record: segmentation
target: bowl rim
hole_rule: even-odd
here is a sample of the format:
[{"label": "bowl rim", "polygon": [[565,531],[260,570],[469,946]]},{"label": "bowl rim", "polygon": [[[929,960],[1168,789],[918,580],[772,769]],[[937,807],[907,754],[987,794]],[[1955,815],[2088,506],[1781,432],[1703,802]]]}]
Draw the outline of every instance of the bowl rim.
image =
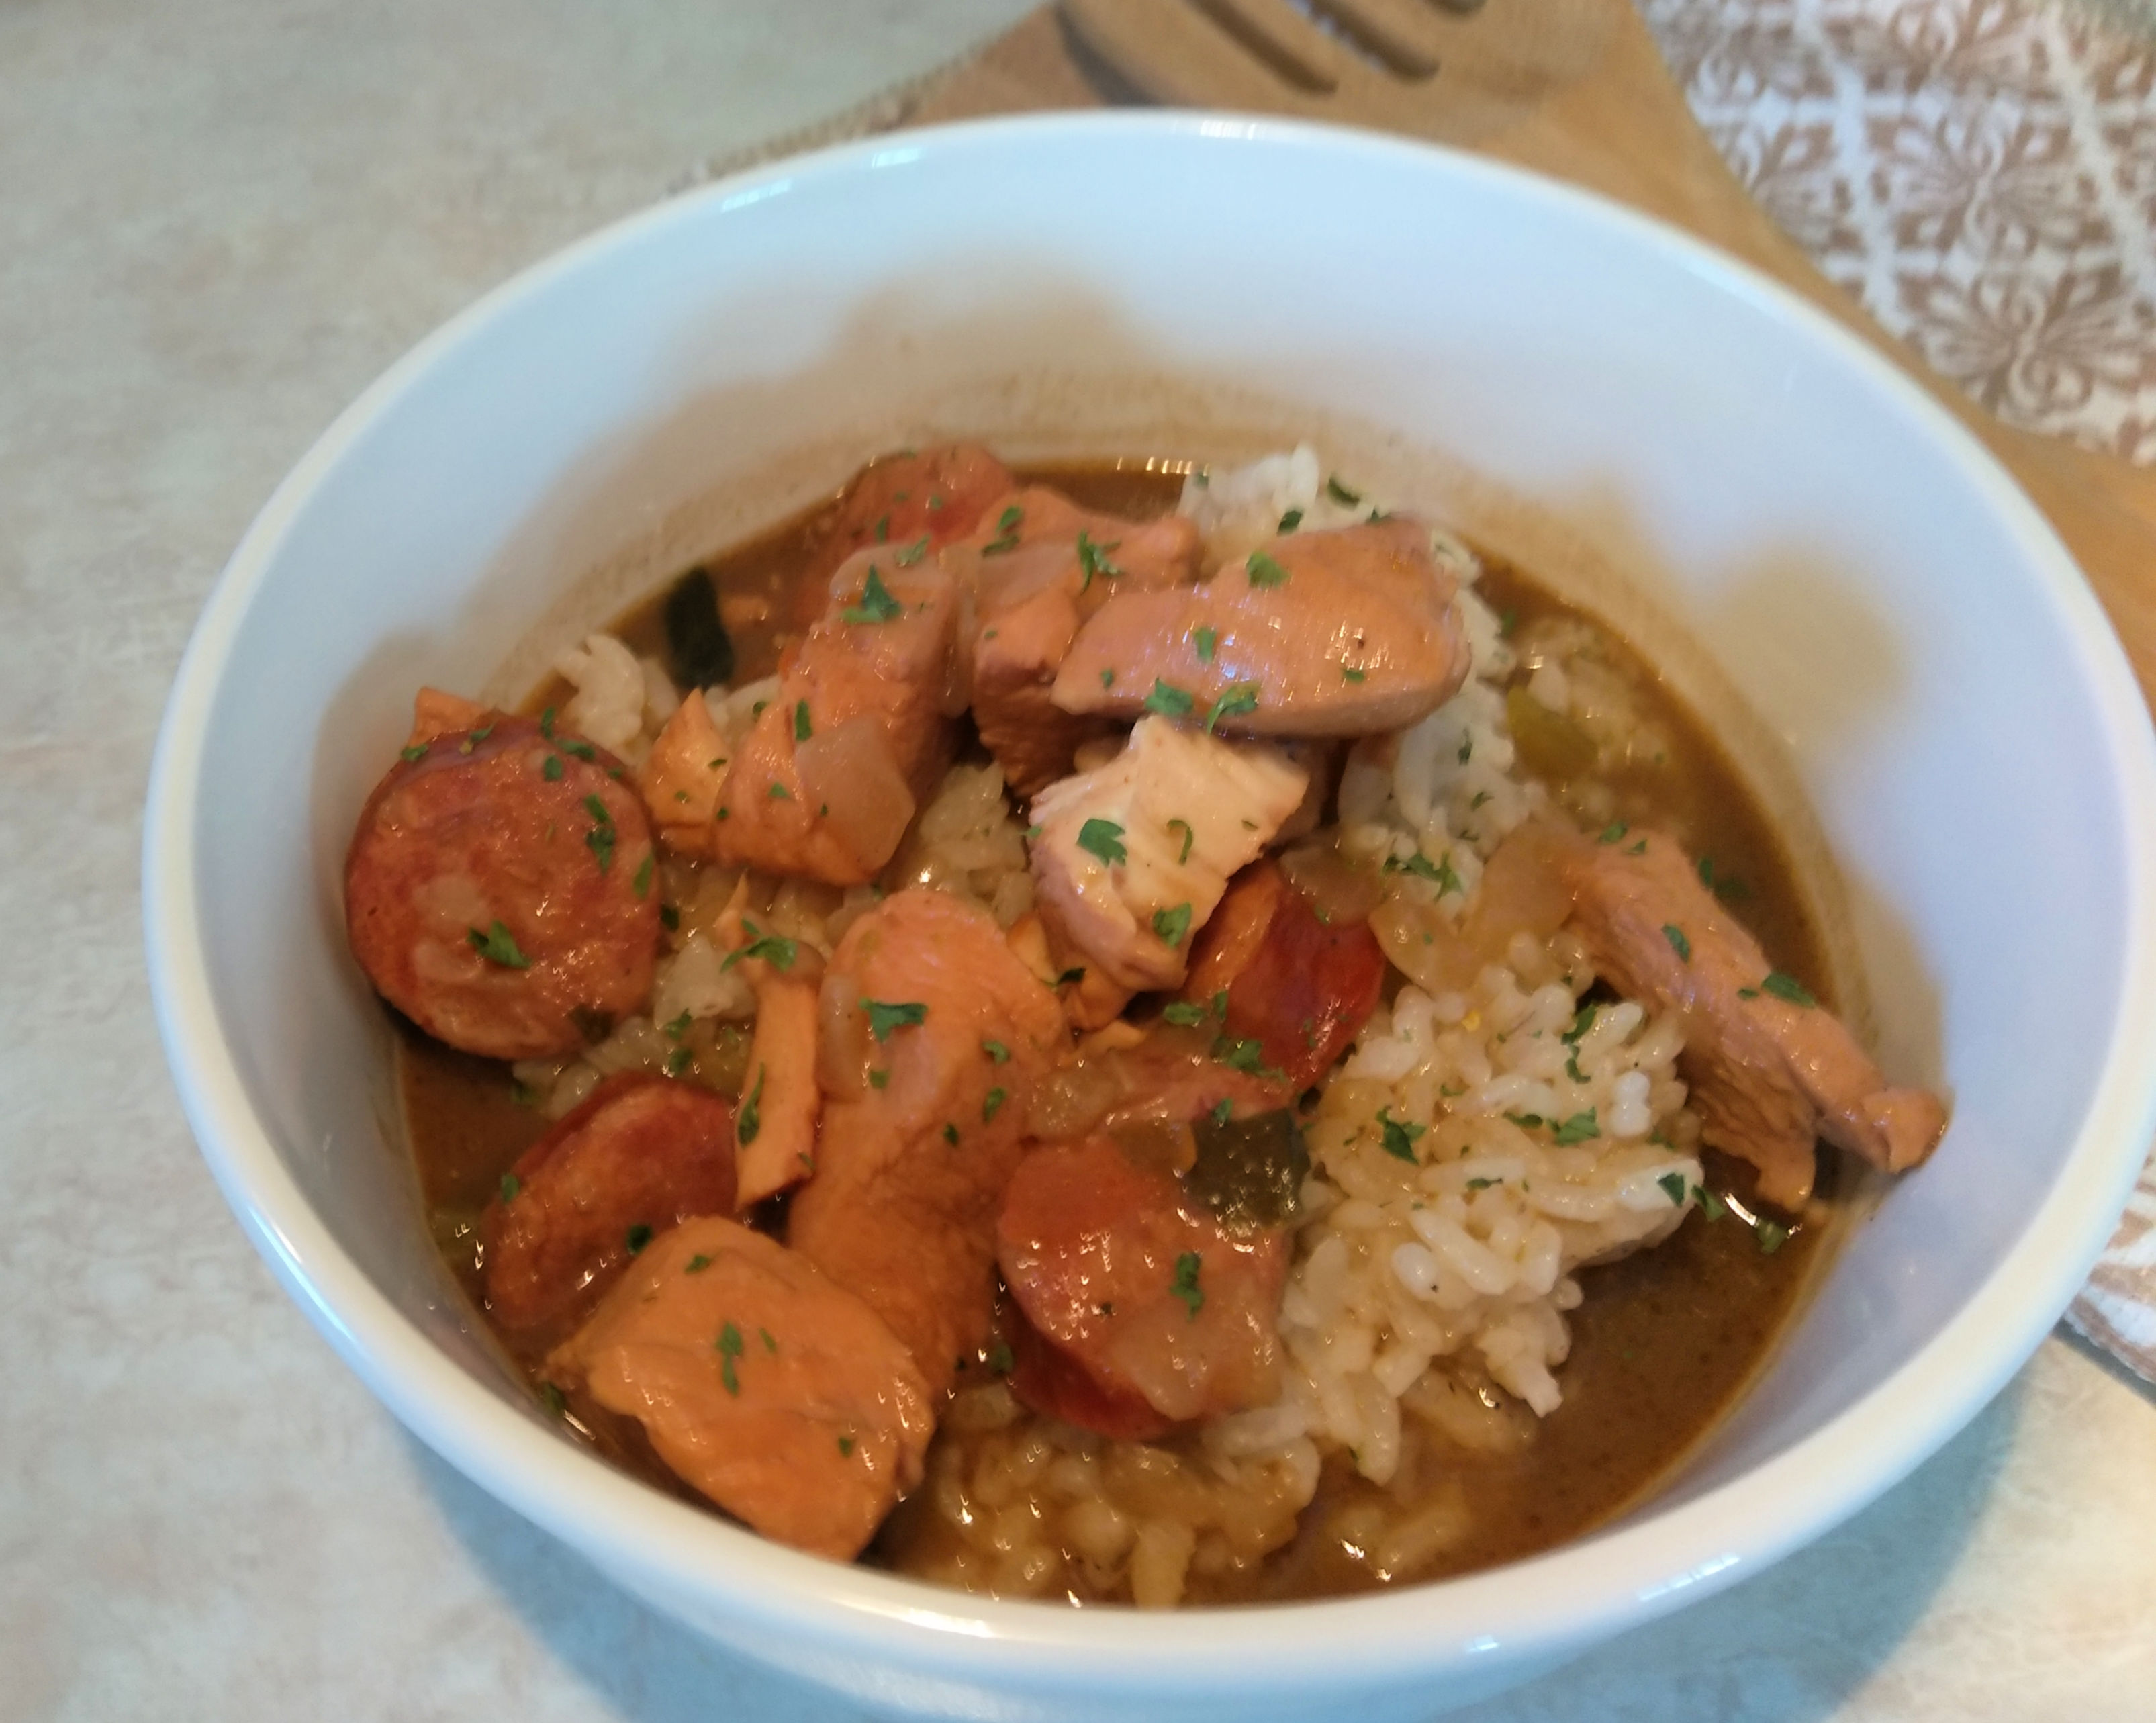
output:
[{"label": "bowl rim", "polygon": [[[1782,285],[1670,225],[1558,181],[1454,149],[1347,128],[1226,113],[1151,110],[973,121],[860,140],[756,166],[624,218],[522,269],[423,338],[348,405],[294,466],[247,531],[210,592],[171,689],[152,762],[142,842],[143,917],[153,1008],[183,1111],[225,1198],[281,1284],[337,1352],[406,1427],[484,1490],[649,1594],[725,1611],[742,1635],[775,1628],[927,1669],[963,1655],[970,1674],[1110,1689],[1300,1688],[1343,1669],[1376,1682],[1455,1663],[1560,1653],[1722,1589],[1857,1512],[1946,1442],[2018,1370],[2071,1300],[2116,1223],[2156,1120],[2156,1064],[2136,1058],[2156,1036],[2156,742],[2135,677],[2096,597],[2046,521],[1967,428],[1857,336]],[[2097,1078],[2061,1174],[2008,1250],[1943,1331],[1888,1379],[1811,1434],[1736,1480],[1520,1561],[1445,1581],[1349,1598],[1152,1612],[989,1600],[784,1549],[619,1474],[477,1382],[406,1318],[344,1253],[280,1161],[221,1029],[198,903],[195,824],[203,782],[204,734],[238,631],[311,498],[365,432],[397,410],[439,362],[511,308],[675,227],[722,218],[732,209],[898,164],[937,164],[1017,149],[1082,148],[1104,135],[1162,146],[1313,150],[1496,189],[1523,206],[1654,252],[1791,328],[1908,418],[1977,492],[2070,638],[2102,725],[2122,827],[2130,925],[2122,931],[2120,1002]],[[1283,1612],[1312,1633],[1281,1633]]]}]

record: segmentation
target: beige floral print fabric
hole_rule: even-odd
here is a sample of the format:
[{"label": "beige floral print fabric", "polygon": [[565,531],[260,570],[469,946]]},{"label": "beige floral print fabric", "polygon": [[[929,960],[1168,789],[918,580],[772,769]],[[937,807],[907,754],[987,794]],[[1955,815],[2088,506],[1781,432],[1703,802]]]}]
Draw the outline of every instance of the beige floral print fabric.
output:
[{"label": "beige floral print fabric", "polygon": [[1643,11],[1695,114],[1750,192],[1875,319],[2008,423],[2156,464],[2156,38],[2065,0],[1644,0]]}]

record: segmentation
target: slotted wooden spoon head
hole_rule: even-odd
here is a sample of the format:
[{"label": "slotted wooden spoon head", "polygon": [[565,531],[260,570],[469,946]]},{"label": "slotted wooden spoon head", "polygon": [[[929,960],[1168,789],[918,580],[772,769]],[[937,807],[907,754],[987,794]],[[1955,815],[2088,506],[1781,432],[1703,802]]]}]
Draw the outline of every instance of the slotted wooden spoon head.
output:
[{"label": "slotted wooden spoon head", "polygon": [[1389,129],[1456,145],[1510,127],[1593,67],[1610,32],[1608,0],[1060,0],[1062,14],[1084,45],[1147,97],[1168,105],[1241,109]]}]

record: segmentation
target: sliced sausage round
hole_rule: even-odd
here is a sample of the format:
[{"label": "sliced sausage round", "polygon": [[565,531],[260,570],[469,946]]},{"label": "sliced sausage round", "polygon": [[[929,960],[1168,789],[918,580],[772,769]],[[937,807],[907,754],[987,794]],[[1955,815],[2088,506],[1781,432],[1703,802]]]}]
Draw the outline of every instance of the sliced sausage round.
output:
[{"label": "sliced sausage round", "polygon": [[730,1214],[734,1199],[734,1105],[707,1090],[660,1077],[628,1072],[608,1079],[521,1156],[481,1216],[482,1263],[489,1310],[507,1328],[528,1331],[586,1310],[652,1238],[693,1217]]},{"label": "sliced sausage round", "polygon": [[346,858],[345,909],[353,954],[379,992],[428,1033],[465,1052],[502,1059],[559,1056],[603,1033],[649,1000],[660,932],[650,830],[641,802],[613,756],[575,737],[548,738],[531,720],[495,715],[489,722],[408,749],[365,804]]}]

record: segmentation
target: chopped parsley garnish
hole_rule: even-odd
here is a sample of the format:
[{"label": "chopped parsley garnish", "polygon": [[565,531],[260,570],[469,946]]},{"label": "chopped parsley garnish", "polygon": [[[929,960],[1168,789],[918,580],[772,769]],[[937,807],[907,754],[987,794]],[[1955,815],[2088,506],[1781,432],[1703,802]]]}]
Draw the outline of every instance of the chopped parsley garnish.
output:
[{"label": "chopped parsley garnish", "polygon": [[460,747],[460,752],[470,754],[475,746],[487,739],[491,734],[495,726],[490,722],[470,731]]},{"label": "chopped parsley garnish", "polygon": [[550,1413],[557,1418],[564,1415],[567,1409],[566,1397],[559,1387],[549,1381],[542,1381],[539,1385],[538,1391],[540,1398]]},{"label": "chopped parsley garnish", "polygon": [[1015,549],[1019,542],[1016,530],[1024,516],[1021,505],[1011,505],[1003,511],[998,520],[998,538],[983,547],[983,555],[999,555]]},{"label": "chopped parsley garnish", "polygon": [[1682,1206],[1686,1200],[1688,1182],[1684,1174],[1677,1172],[1672,1172],[1658,1177],[1656,1183],[1667,1197],[1673,1206]]},{"label": "chopped parsley garnish", "polygon": [[1206,718],[1204,728],[1209,734],[1223,719],[1248,713],[1255,710],[1258,704],[1259,685],[1253,683],[1236,683],[1217,699]]},{"label": "chopped parsley garnish", "polygon": [[648,896],[654,874],[654,859],[651,852],[648,850],[632,879],[634,894],[639,900]]},{"label": "chopped parsley garnish", "polygon": [[521,1182],[514,1173],[506,1173],[501,1176],[499,1184],[499,1192],[501,1201],[506,1203],[513,1201],[521,1190]]},{"label": "chopped parsley garnish", "polygon": [[1531,1130],[1541,1128],[1546,1123],[1540,1115],[1531,1113],[1508,1113],[1503,1115],[1506,1119],[1523,1129]]},{"label": "chopped parsley garnish", "polygon": [[1228,990],[1224,987],[1216,991],[1209,1003],[1213,1015],[1224,1022],[1227,1015],[1229,1001]]},{"label": "chopped parsley garnish", "polygon": [[1169,1003],[1163,1008],[1163,1015],[1165,1021],[1176,1026],[1192,1027],[1201,1024],[1206,1020],[1206,1013],[1204,1008],[1191,1003],[1177,1001]]},{"label": "chopped parsley garnish", "polygon": [[609,871],[617,841],[617,834],[611,814],[596,793],[586,795],[583,803],[595,823],[586,834],[585,842],[594,855],[602,874]]},{"label": "chopped parsley garnish", "polygon": [[1590,1108],[1563,1120],[1555,1126],[1553,1141],[1558,1146],[1568,1146],[1599,1138],[1601,1135],[1595,1109]]},{"label": "chopped parsley garnish", "polygon": [[589,742],[575,739],[560,741],[558,745],[563,752],[580,760],[588,762],[596,762],[596,751]]},{"label": "chopped parsley garnish", "polygon": [[671,904],[662,904],[660,911],[660,918],[662,925],[668,931],[678,931],[680,924],[680,912],[677,905]]},{"label": "chopped parsley garnish", "polygon": [[762,1343],[768,1353],[775,1356],[778,1350],[778,1343],[768,1330],[760,1327],[758,1332]]},{"label": "chopped parsley garnish", "polygon": [[1188,928],[1192,917],[1192,905],[1187,902],[1167,909],[1157,910],[1151,917],[1153,931],[1171,949],[1179,946]]},{"label": "chopped parsley garnish", "polygon": [[1187,690],[1157,678],[1144,703],[1144,710],[1173,718],[1183,717],[1189,714],[1194,704],[1194,695]]},{"label": "chopped parsley garnish", "polygon": [[1209,1117],[1215,1126],[1224,1125],[1228,1121],[1232,1112],[1233,1104],[1232,1099],[1224,1097],[1210,1111]]},{"label": "chopped parsley garnish", "polygon": [[767,961],[782,972],[790,971],[798,952],[796,941],[774,934],[761,934],[755,924],[743,918],[743,930],[749,936],[748,941],[728,955],[721,964],[722,972],[743,958],[758,958]]},{"label": "chopped parsley garnish", "polygon": [[1468,763],[1471,759],[1473,746],[1473,737],[1471,732],[1463,736],[1456,754],[1456,762],[1463,765]]},{"label": "chopped parsley garnish", "polygon": [[1704,1187],[1698,1187],[1696,1192],[1700,1205],[1710,1221],[1720,1219],[1727,1213],[1727,1205],[1717,1193]]},{"label": "chopped parsley garnish", "polygon": [[721,1357],[721,1379],[728,1394],[737,1397],[741,1391],[735,1363],[743,1352],[742,1336],[735,1324],[730,1320],[723,1324],[715,1345]]},{"label": "chopped parsley garnish", "polygon": [[530,1107],[537,1105],[539,1097],[535,1089],[519,1079],[512,1078],[510,1085],[510,1094],[512,1102],[519,1106]]},{"label": "chopped parsley garnish", "polygon": [[880,1090],[888,1087],[890,1073],[887,1068],[873,1068],[868,1073],[868,1079],[870,1087]]},{"label": "chopped parsley garnish", "polygon": [[1567,1044],[1577,1046],[1591,1028],[1598,1013],[1599,1007],[1591,1003],[1580,1007],[1574,1017],[1571,1026],[1559,1038]]},{"label": "chopped parsley garnish", "polygon": [[1104,689],[1112,685],[1116,679],[1116,673],[1113,669],[1103,669],[1099,674],[1101,685]]},{"label": "chopped parsley garnish", "polygon": [[995,1087],[988,1090],[984,1097],[983,1107],[983,1123],[990,1123],[1008,1098],[1008,1093],[1003,1087]]},{"label": "chopped parsley garnish", "polygon": [[1342,665],[1341,673],[1343,681],[1354,684],[1358,684],[1367,680],[1367,670]]},{"label": "chopped parsley garnish", "polygon": [[400,757],[406,762],[414,762],[424,757],[428,751],[428,743],[419,743],[405,747],[400,751]]},{"label": "chopped parsley garnish", "polygon": [[793,800],[792,792],[783,783],[774,782],[769,786],[767,795],[769,799],[777,800]]},{"label": "chopped parsley garnish", "polygon": [[986,1053],[992,1061],[998,1064],[1008,1062],[1011,1056],[1009,1048],[999,1040],[991,1039],[983,1039],[981,1044],[982,1050]]},{"label": "chopped parsley garnish", "polygon": [[999,1340],[989,1348],[985,1361],[989,1369],[998,1374],[1008,1375],[1014,1367],[1014,1355],[1008,1343]]},{"label": "chopped parsley garnish", "polygon": [[565,769],[560,756],[550,753],[545,758],[541,767],[542,779],[548,782],[558,782],[563,776]]},{"label": "chopped parsley garnish", "polygon": [[955,1123],[947,1122],[942,1128],[942,1136],[947,1145],[956,1146],[960,1140],[959,1133]]},{"label": "chopped parsley garnish", "polygon": [[1178,1256],[1170,1294],[1186,1305],[1191,1320],[1194,1321],[1205,1302],[1205,1295],[1199,1284],[1202,1262],[1199,1253],[1185,1251]]},{"label": "chopped parsley garnish", "polygon": [[1246,560],[1245,567],[1250,584],[1255,588],[1284,585],[1290,577],[1287,571],[1274,559],[1261,551],[1251,552]]},{"label": "chopped parsley garnish", "polygon": [[877,624],[894,620],[903,613],[903,606],[885,587],[873,563],[867,572],[859,604],[841,609],[841,621],[851,625]]},{"label": "chopped parsley garnish", "polygon": [[1806,1008],[1816,1008],[1817,1001],[1794,977],[1783,972],[1774,971],[1768,973],[1760,984],[1763,991],[1785,1002]]},{"label": "chopped parsley garnish", "polygon": [[1435,864],[1419,852],[1404,860],[1398,858],[1388,858],[1381,870],[1387,873],[1403,872],[1437,884],[1440,895],[1449,892],[1464,894],[1464,886],[1450,864],[1449,850],[1445,858]]},{"label": "chopped parsley garnish", "polygon": [[1082,574],[1081,592],[1088,589],[1096,576],[1107,579],[1117,578],[1123,572],[1108,558],[1106,552],[1116,548],[1121,541],[1112,541],[1105,546],[1095,544],[1082,529],[1076,536],[1076,551]]},{"label": "chopped parsley garnish", "polygon": [[814,734],[808,703],[805,699],[796,702],[793,716],[793,733],[796,741],[809,740]]},{"label": "chopped parsley garnish", "polygon": [[1178,860],[1178,866],[1187,863],[1194,841],[1194,832],[1189,823],[1178,818],[1168,821],[1166,829],[1173,833],[1179,827],[1183,833],[1183,841]]},{"label": "chopped parsley garnish", "polygon": [[926,554],[930,543],[930,536],[924,534],[912,543],[896,552],[894,560],[899,567],[911,567],[919,562]]},{"label": "chopped parsley garnish", "polygon": [[713,1259],[706,1254],[699,1253],[693,1255],[685,1266],[683,1271],[685,1274],[696,1274],[703,1271],[711,1265]]},{"label": "chopped parsley garnish", "polygon": [[1495,1177],[1479,1177],[1468,1179],[1464,1188],[1471,1192],[1481,1190],[1501,1184],[1502,1181]]},{"label": "chopped parsley garnish", "polygon": [[744,1148],[755,1141],[761,1131],[760,1105],[767,1075],[767,1067],[759,1064],[755,1085],[742,1100],[737,1117],[736,1133],[737,1144]]},{"label": "chopped parsley garnish", "polygon": [[1774,1254],[1786,1243],[1790,1234],[1789,1228],[1775,1222],[1762,1219],[1755,1228],[1755,1239],[1762,1254]]},{"label": "chopped parsley garnish", "polygon": [[678,1078],[685,1074],[695,1062],[695,1054],[690,1048],[679,1047],[670,1050],[665,1061],[665,1070],[669,1076]]},{"label": "chopped parsley garnish", "polygon": [[1084,966],[1074,966],[1062,971],[1055,978],[1054,985],[1058,987],[1082,983],[1086,977],[1086,971]]},{"label": "chopped parsley garnish", "polygon": [[875,542],[883,543],[889,541],[890,516],[887,513],[877,518],[873,526],[873,536]]},{"label": "chopped parsley garnish", "polygon": [[1263,1074],[1266,1070],[1262,1043],[1254,1038],[1240,1038],[1223,1035],[1217,1038],[1210,1054],[1214,1061],[1250,1074]]},{"label": "chopped parsley garnish", "polygon": [[1664,924],[1661,930],[1666,939],[1681,961],[1688,964],[1691,960],[1691,950],[1689,941],[1681,929],[1673,924]]},{"label": "chopped parsley garnish", "polygon": [[1615,821],[1605,828],[1599,837],[1599,843],[1604,845],[1614,845],[1621,840],[1626,834],[1630,828],[1627,823]]},{"label": "chopped parsley garnish", "polygon": [[639,1223],[630,1226],[627,1230],[624,1241],[626,1249],[632,1256],[638,1254],[649,1244],[653,1236],[653,1229],[649,1225]]},{"label": "chopped parsley garnish", "polygon": [[1344,485],[1336,474],[1328,477],[1326,486],[1327,494],[1336,502],[1344,506],[1352,507],[1358,505],[1362,500],[1362,495]]},{"label": "chopped parsley garnish", "polygon": [[860,1003],[868,1017],[871,1034],[879,1044],[886,1042],[896,1029],[909,1026],[917,1026],[925,1022],[928,1007],[922,1002],[886,1003],[863,997]]},{"label": "chopped parsley garnish", "polygon": [[1414,1165],[1418,1160],[1413,1144],[1427,1132],[1428,1126],[1392,1119],[1387,1109],[1381,1108],[1377,1115],[1382,1127],[1381,1147],[1389,1155]]},{"label": "chopped parsley garnish", "polygon": [[837,1438],[837,1444],[838,1451],[842,1458],[850,1458],[855,1446],[855,1438],[850,1435],[842,1434]]},{"label": "chopped parsley garnish", "polygon": [[1202,662],[1211,663],[1214,661],[1218,637],[1216,629],[1202,626],[1194,630],[1192,637],[1196,654]]},{"label": "chopped parsley garnish", "polygon": [[1127,859],[1127,850],[1122,840],[1126,829],[1117,823],[1098,818],[1086,819],[1081,827],[1076,840],[1078,847],[1111,866],[1124,864]]},{"label": "chopped parsley garnish", "polygon": [[1304,516],[1304,511],[1299,508],[1291,508],[1284,513],[1279,521],[1277,531],[1279,534],[1283,536],[1292,533],[1298,528]]},{"label": "chopped parsley garnish", "polygon": [[543,710],[539,720],[539,730],[542,736],[550,741],[554,740],[554,726],[557,709],[550,705]]},{"label": "chopped parsley garnish", "polygon": [[531,960],[519,949],[509,931],[500,920],[495,920],[485,934],[476,928],[468,930],[468,942],[487,961],[504,967],[521,970],[531,967]]},{"label": "chopped parsley garnish", "polygon": [[1702,854],[1697,865],[1697,872],[1701,883],[1711,891],[1715,888],[1715,874],[1712,857]]},{"label": "chopped parsley garnish", "polygon": [[693,1020],[691,1013],[685,1008],[675,1018],[662,1026],[663,1032],[671,1038],[678,1041],[686,1033]]}]

